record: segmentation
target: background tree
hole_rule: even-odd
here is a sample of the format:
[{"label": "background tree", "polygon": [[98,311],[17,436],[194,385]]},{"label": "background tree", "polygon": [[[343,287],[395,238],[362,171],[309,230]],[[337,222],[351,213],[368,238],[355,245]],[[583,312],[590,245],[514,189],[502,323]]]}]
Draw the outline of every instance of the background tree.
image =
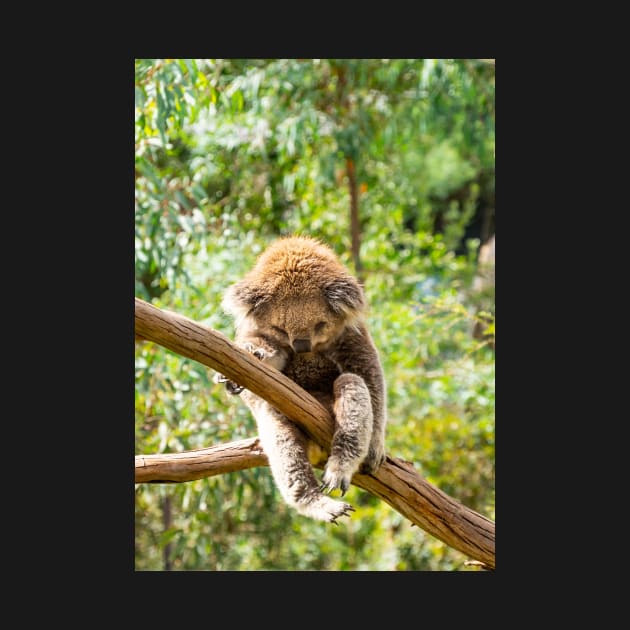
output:
[{"label": "background tree", "polygon": [[[277,235],[301,231],[324,239],[363,278],[370,306],[369,323],[384,362],[392,423],[388,428],[387,449],[411,461],[425,478],[470,507],[494,520],[494,405],[493,300],[485,295],[481,314],[472,286],[478,246],[494,232],[494,66],[481,60],[340,60],[282,59],[226,60],[136,59],[136,295],[163,308],[175,310],[232,336],[232,323],[219,308],[223,291],[249,268],[260,251]],[[291,513],[278,499],[268,469],[260,468],[179,485],[137,485],[136,490],[136,569],[345,569],[364,570],[463,569],[467,558],[413,527],[386,505],[352,487],[348,499],[358,509],[350,523],[333,531]],[[150,343],[136,344],[136,453],[175,452],[256,435],[255,424],[247,409],[211,383],[209,370]],[[477,340],[470,333],[475,322],[482,320],[487,335]]]}]

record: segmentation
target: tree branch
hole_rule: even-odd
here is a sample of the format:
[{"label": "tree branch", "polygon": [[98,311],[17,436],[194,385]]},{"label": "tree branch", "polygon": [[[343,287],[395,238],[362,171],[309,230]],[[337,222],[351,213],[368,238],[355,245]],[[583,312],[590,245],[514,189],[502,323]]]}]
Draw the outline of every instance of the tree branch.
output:
[{"label": "tree branch", "polygon": [[262,450],[258,438],[250,438],[216,446],[177,453],[165,454],[135,455],[135,483],[154,482],[184,482],[241,470],[253,467],[268,465],[267,457]]},{"label": "tree branch", "polygon": [[[175,313],[159,309],[135,297],[135,327],[138,338],[157,343],[170,350],[199,362],[218,371],[268,401],[302,428],[319,446],[328,451],[332,437],[333,418],[319,402],[287,377],[236,346],[222,334]],[[495,569],[495,523],[468,508],[430,484],[415,471],[411,463],[390,456],[374,475],[355,474],[352,483],[382,499],[413,523],[453,548],[484,564],[486,568]],[[185,481],[266,464],[266,458],[255,438],[183,453],[136,456],[136,482],[165,481]],[[323,460],[314,464],[321,467]]]}]

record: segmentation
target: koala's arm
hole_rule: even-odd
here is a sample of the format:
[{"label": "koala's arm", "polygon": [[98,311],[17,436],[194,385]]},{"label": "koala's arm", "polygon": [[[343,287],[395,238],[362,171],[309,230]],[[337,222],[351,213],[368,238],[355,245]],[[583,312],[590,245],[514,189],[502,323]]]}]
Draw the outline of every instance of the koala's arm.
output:
[{"label": "koala's arm", "polygon": [[245,333],[238,333],[235,340],[236,344],[254,355],[265,363],[281,371],[283,370],[286,365],[288,354],[286,350],[280,346],[276,344],[269,338],[256,333],[256,331],[252,331]]},{"label": "koala's arm", "polygon": [[[266,337],[259,334],[254,330],[247,330],[249,331],[237,332],[235,343],[258,358],[265,363],[274,367],[280,371],[284,370],[288,356],[286,350],[275,344]],[[225,383],[226,390],[231,394],[236,395],[240,394],[244,388],[240,385],[228,379],[218,372],[214,378],[214,382],[219,383]]]},{"label": "koala's arm", "polygon": [[331,353],[331,359],[335,361],[342,373],[352,373],[362,377],[370,393],[373,416],[373,426],[369,450],[367,458],[368,468],[377,468],[385,460],[385,450],[384,446],[387,409],[385,379],[378,352],[365,325],[360,325],[358,331],[352,330],[347,331]]}]

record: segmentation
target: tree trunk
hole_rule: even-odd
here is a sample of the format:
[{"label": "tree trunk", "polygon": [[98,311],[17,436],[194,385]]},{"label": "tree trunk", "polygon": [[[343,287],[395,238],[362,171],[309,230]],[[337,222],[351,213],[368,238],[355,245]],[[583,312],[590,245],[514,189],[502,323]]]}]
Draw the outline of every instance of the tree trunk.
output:
[{"label": "tree trunk", "polygon": [[346,158],[346,166],[350,196],[351,239],[351,250],[356,274],[359,280],[363,281],[363,269],[360,257],[360,242],[361,238],[359,216],[358,197],[358,186],[356,177],[355,164],[351,158]]},{"label": "tree trunk", "polygon": [[[332,437],[333,418],[319,402],[287,377],[236,346],[222,334],[175,313],[159,309],[135,297],[135,323],[136,335],[214,369],[265,399],[303,428],[312,439],[328,453]],[[388,456],[386,461],[374,475],[355,474],[351,482],[379,497],[415,524],[451,547],[482,563],[485,568],[495,569],[495,522],[468,508],[430,484],[415,471],[411,463]],[[159,481],[185,481],[264,464],[266,460],[256,441],[243,440],[226,445],[169,455],[136,455],[136,482]],[[320,467],[324,459],[314,464]]]}]

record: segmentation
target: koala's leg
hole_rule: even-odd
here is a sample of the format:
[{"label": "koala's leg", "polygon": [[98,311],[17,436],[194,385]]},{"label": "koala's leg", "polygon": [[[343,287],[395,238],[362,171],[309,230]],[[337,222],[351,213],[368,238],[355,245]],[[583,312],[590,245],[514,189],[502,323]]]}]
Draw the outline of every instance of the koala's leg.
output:
[{"label": "koala's leg", "polygon": [[266,402],[246,390],[243,395],[245,400],[256,418],[261,444],[268,458],[271,471],[277,487],[286,503],[305,516],[324,521],[335,522],[338,517],[346,515],[355,509],[350,505],[333,499],[322,493],[308,458],[308,438],[296,425]]},{"label": "koala's leg", "polygon": [[333,386],[334,398],[333,408],[336,425],[331,447],[331,452],[324,472],[322,489],[329,492],[339,487],[344,495],[347,490],[353,476],[368,453],[373,425],[373,414],[369,390],[363,378],[355,374],[345,373],[336,378]]},{"label": "koala's leg", "polygon": [[384,462],[386,458],[385,447],[386,405],[386,394],[384,384],[380,387],[372,389],[371,395],[371,399],[373,415],[373,423],[368,453],[360,467],[360,473],[370,474],[374,473]]},{"label": "koala's leg", "polygon": [[385,420],[382,413],[378,415],[374,415],[372,434],[368,453],[360,467],[360,472],[367,474],[375,473],[384,462],[386,458],[385,449]]}]

